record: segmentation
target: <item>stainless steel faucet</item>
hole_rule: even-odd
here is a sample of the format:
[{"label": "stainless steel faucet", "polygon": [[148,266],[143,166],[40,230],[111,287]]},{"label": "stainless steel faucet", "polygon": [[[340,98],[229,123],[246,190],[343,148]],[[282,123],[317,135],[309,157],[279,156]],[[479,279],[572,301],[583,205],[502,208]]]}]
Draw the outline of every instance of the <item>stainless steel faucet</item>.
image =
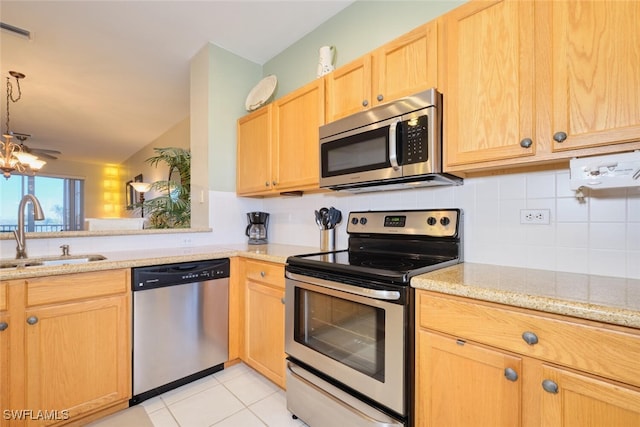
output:
[{"label": "stainless steel faucet", "polygon": [[27,202],[30,200],[33,206],[34,218],[36,220],[44,220],[45,218],[42,208],[37,198],[31,194],[27,194],[21,199],[18,210],[18,225],[16,230],[13,231],[17,242],[16,253],[16,259],[27,258],[26,249],[26,241],[24,227],[24,218]]}]

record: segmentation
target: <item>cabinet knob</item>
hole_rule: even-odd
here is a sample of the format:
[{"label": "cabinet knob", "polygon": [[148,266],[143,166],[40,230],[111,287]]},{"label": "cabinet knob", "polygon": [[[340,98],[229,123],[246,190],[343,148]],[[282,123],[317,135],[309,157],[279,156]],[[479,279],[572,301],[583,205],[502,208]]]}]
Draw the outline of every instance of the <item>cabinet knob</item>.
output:
[{"label": "cabinet knob", "polygon": [[363,100],[362,102],[362,106],[364,107],[368,106],[369,102],[368,104],[368,100]]},{"label": "cabinet knob", "polygon": [[285,298],[283,298],[285,297],[281,298],[281,302],[284,306],[285,302]]},{"label": "cabinet knob", "polygon": [[265,181],[265,187],[269,187],[269,182],[267,181]]},{"label": "cabinet knob", "polygon": [[520,146],[523,148],[529,148],[532,146],[533,142],[531,138],[525,138],[520,141]]},{"label": "cabinet knob", "polygon": [[7,322],[0,322],[0,332],[6,330],[8,327],[9,326]]},{"label": "cabinet knob", "polygon": [[382,101],[384,98],[385,97],[381,94],[378,94],[377,97],[377,101]]},{"label": "cabinet knob", "polygon": [[567,134],[564,132],[557,132],[553,135],[553,139],[557,142],[560,143],[564,142],[567,138]]},{"label": "cabinet knob", "polygon": [[558,384],[552,380],[546,379],[542,381],[542,386],[545,391],[549,393],[556,394],[558,393]]},{"label": "cabinet knob", "polygon": [[277,185],[277,181],[273,180],[272,183],[273,186],[276,186]]},{"label": "cabinet knob", "polygon": [[38,321],[39,319],[35,316],[31,316],[26,319],[28,320],[26,320],[29,325],[35,325]]},{"label": "cabinet knob", "polygon": [[507,380],[514,382],[517,381],[518,377],[518,375],[516,371],[514,369],[510,368],[505,368],[504,372],[504,376],[505,376]]},{"label": "cabinet knob", "polygon": [[538,343],[538,338],[536,334],[532,332],[528,331],[525,331],[522,335],[523,340],[528,344],[530,345],[534,345]]},{"label": "cabinet knob", "polygon": [[265,271],[261,271],[260,274],[260,276],[264,278],[266,275]]}]

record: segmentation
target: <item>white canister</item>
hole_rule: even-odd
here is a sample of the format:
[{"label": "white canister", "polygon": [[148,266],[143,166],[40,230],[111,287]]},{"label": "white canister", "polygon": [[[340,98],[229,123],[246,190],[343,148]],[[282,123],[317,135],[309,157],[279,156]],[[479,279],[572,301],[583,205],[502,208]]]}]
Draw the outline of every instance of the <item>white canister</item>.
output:
[{"label": "white canister", "polygon": [[317,78],[329,73],[334,70],[335,50],[336,52],[335,46],[322,46],[319,50],[319,58],[317,70]]}]

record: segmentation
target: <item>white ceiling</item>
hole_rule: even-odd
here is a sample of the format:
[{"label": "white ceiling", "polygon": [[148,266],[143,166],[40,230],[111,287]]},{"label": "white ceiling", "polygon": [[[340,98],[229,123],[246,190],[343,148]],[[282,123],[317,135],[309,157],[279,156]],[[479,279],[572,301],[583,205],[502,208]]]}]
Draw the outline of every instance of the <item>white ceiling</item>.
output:
[{"label": "white ceiling", "polygon": [[28,147],[58,150],[62,152],[60,159],[76,161],[121,162],[189,115],[189,61],[208,41],[258,64],[263,64],[353,2],[353,0],[235,1],[57,1],[3,0],[0,4],[0,22],[31,31],[31,40],[0,30],[0,69],[2,77],[1,128],[5,132],[6,114],[6,79],[11,69],[27,75],[21,82],[22,100],[10,104],[11,131],[34,135],[26,141]]}]

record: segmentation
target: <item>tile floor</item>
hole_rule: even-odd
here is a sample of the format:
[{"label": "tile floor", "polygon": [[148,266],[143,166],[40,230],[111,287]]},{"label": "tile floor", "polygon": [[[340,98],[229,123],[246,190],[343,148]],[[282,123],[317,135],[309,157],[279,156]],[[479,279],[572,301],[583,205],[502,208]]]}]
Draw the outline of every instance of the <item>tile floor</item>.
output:
[{"label": "tile floor", "polygon": [[214,374],[141,403],[147,412],[155,427],[302,427],[307,426],[302,421],[292,419],[291,413],[286,410],[285,392],[245,364],[237,364]]}]

